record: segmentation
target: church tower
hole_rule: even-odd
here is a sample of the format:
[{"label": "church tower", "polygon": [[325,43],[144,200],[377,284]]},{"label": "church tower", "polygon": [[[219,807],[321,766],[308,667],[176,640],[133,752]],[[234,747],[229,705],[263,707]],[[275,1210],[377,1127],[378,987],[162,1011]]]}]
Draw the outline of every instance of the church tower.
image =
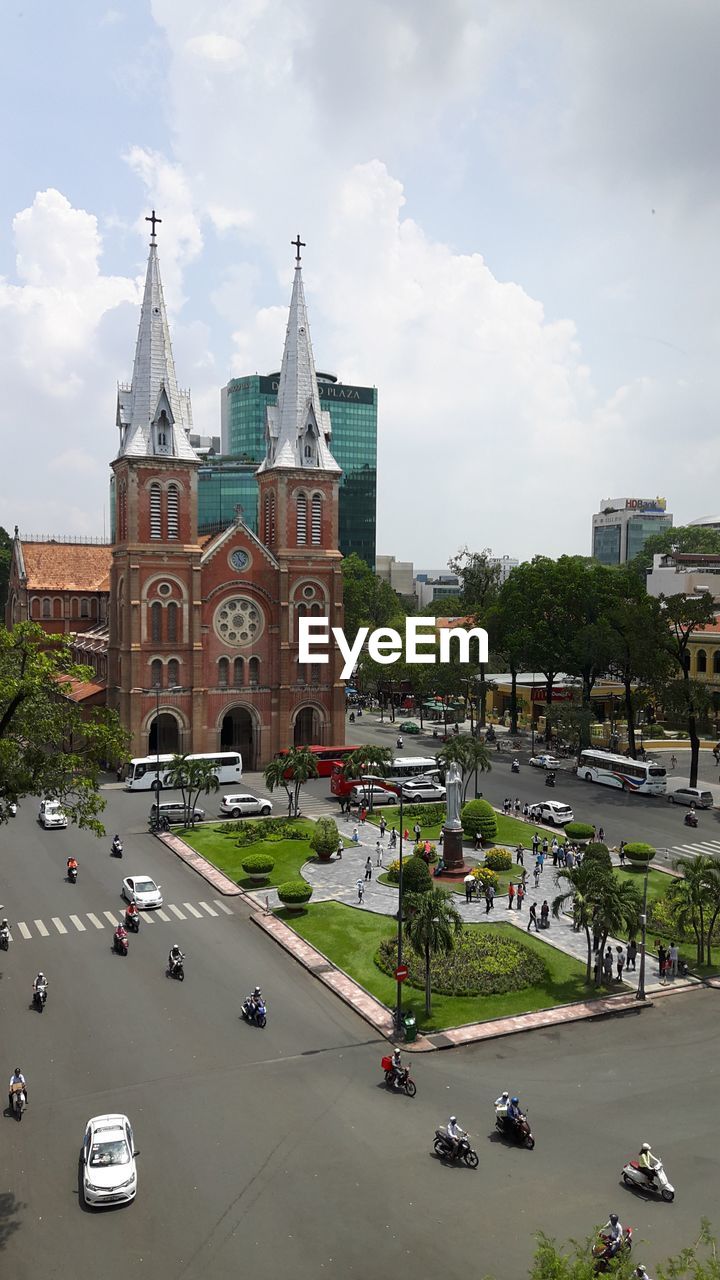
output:
[{"label": "church tower", "polygon": [[156,218],[153,209],[149,256],[131,384],[118,387],[117,424],[120,435],[119,451],[112,465],[115,479],[115,541],[113,549],[110,588],[108,699],[131,734],[131,756],[194,749],[194,723],[202,727],[201,554],[197,532],[197,475],[199,460],[188,439],[192,421],[189,393],[178,388],[157,255]]},{"label": "church tower", "polygon": [[278,684],[274,692],[273,720],[286,740],[278,742],[280,747],[313,743],[344,744],[345,694],[339,675],[343,663],[333,640],[328,647],[329,663],[300,664],[298,657],[298,619],[303,616],[328,618],[330,628],[343,625],[341,554],[338,548],[338,505],[341,470],[331,452],[331,415],[321,407],[304,296],[300,252],[303,244],[296,238],[296,265],[276,405],[266,410],[266,456],[258,471],[259,501],[259,536],[279,564],[279,627]]}]

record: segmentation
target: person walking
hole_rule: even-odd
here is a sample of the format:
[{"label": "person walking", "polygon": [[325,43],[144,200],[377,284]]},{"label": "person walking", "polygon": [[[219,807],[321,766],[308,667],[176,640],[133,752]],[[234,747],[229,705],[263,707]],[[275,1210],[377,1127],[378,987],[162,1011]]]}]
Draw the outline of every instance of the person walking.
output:
[{"label": "person walking", "polygon": [[625,961],[625,954],[622,946],[617,946],[616,951],[616,970],[617,968],[616,982],[621,983]]},{"label": "person walking", "polygon": [[618,851],[619,855],[620,866],[624,868],[626,860],[625,849],[626,845],[626,841],[621,840]]},{"label": "person walking", "polygon": [[545,929],[549,928],[549,905],[546,899],[542,904],[540,913],[541,927]]},{"label": "person walking", "polygon": [[613,970],[613,962],[612,949],[608,946],[605,950],[603,960],[604,981],[608,985],[612,984]]},{"label": "person walking", "polygon": [[601,844],[605,842],[605,836],[604,829],[601,825],[598,831],[598,840]]},{"label": "person walking", "polygon": [[370,856],[368,856],[365,865],[365,880],[368,881],[372,879],[372,864]]},{"label": "person walking", "polygon": [[494,909],[494,903],[495,889],[494,885],[491,883],[487,885],[485,892],[486,910],[486,914],[487,914]]},{"label": "person walking", "polygon": [[666,975],[667,957],[667,951],[664,945],[658,942],[656,945],[658,956],[658,968],[659,978],[661,982],[665,980]]},{"label": "person walking", "polygon": [[379,825],[380,838],[383,839],[385,835],[385,832],[387,827],[387,823],[384,815],[381,815]]},{"label": "person walking", "polygon": [[358,903],[362,905],[364,893],[364,884],[363,880],[359,878],[357,882]]},{"label": "person walking", "polygon": [[678,976],[679,951],[675,942],[671,940],[671,942],[668,954],[669,968],[669,976],[673,979]]},{"label": "person walking", "polygon": [[390,833],[389,842],[389,847],[392,851],[396,848],[397,842],[397,832],[395,827],[393,826]]},{"label": "person walking", "polygon": [[416,822],[413,829],[416,844],[420,843],[421,832],[421,828],[420,823]]},{"label": "person walking", "polygon": [[522,815],[524,820],[529,820],[529,806],[528,802],[524,802],[522,810]]},{"label": "person walking", "polygon": [[359,834],[357,825],[355,825],[353,831],[352,840],[355,845],[359,844]]},{"label": "person walking", "polygon": [[365,825],[367,814],[367,810],[365,806],[362,806],[360,810],[359,817],[361,825]]},{"label": "person walking", "polygon": [[533,872],[534,887],[537,889],[539,885],[540,867],[539,861],[536,861]]},{"label": "person walking", "polygon": [[532,847],[533,855],[537,857],[540,844],[540,839],[539,835],[537,831],[535,831],[532,838]]},{"label": "person walking", "polygon": [[473,891],[475,884],[475,878],[471,872],[465,876],[463,881],[465,889],[466,903],[471,903]]},{"label": "person walking", "polygon": [[539,931],[539,926],[537,918],[537,902],[532,902],[529,909],[529,915],[527,927],[529,933],[534,924],[536,931]]},{"label": "person walking", "polygon": [[516,796],[514,804],[514,811],[516,816],[519,817],[521,813],[521,804],[520,799]]},{"label": "person walking", "polygon": [[567,869],[572,870],[574,865],[574,854],[572,848],[565,844],[563,847],[563,861],[564,865]]},{"label": "person walking", "polygon": [[548,855],[549,844],[547,836],[545,836],[542,841],[542,846],[541,853],[544,864],[544,860]]},{"label": "person walking", "polygon": [[516,861],[519,866],[524,867],[524,850],[523,846],[520,842],[516,848]]},{"label": "person walking", "polygon": [[637,943],[635,939],[631,939],[628,944],[627,953],[627,969],[635,971],[636,969]]},{"label": "person walking", "polygon": [[557,867],[558,863],[558,859],[559,847],[557,842],[554,837],[551,845],[552,859],[552,863],[553,867]]},{"label": "person walking", "polygon": [[381,869],[383,868],[383,859],[384,851],[380,841],[378,840],[376,843],[376,866]]},{"label": "person walking", "polygon": [[525,894],[525,890],[522,881],[518,883],[516,892],[517,906],[517,910],[521,912]]},{"label": "person walking", "polygon": [[339,860],[341,860],[343,855],[343,851],[344,847],[342,838],[339,838],[336,851],[336,855]]},{"label": "person walking", "polygon": [[508,885],[508,900],[507,909],[512,910],[513,906],[513,902],[515,897],[515,889],[514,885],[511,880]]}]

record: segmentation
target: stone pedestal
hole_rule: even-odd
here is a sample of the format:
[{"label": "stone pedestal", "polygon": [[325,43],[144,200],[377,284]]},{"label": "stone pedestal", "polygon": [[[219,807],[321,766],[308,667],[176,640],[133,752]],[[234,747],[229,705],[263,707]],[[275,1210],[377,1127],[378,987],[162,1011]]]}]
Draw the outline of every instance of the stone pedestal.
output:
[{"label": "stone pedestal", "polygon": [[470,868],[464,863],[463,852],[463,834],[462,829],[455,829],[444,826],[443,831],[443,838],[442,855],[445,863],[444,876],[461,878],[466,874]]}]

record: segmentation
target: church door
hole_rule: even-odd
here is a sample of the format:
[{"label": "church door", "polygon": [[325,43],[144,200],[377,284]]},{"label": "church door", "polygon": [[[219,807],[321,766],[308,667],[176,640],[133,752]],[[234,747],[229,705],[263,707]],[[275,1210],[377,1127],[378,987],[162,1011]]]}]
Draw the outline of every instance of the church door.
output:
[{"label": "church door", "polygon": [[159,751],[162,754],[174,754],[180,752],[180,739],[178,722],[174,716],[168,713],[161,713],[159,717],[154,717],[149,730],[148,749],[148,755],[152,755]]},{"label": "church door", "polygon": [[235,707],[223,717],[220,739],[221,750],[239,750],[242,756],[243,769],[255,770],[256,766],[256,747],[253,719],[248,709]]},{"label": "church door", "polygon": [[294,726],[294,746],[318,745],[321,741],[318,713],[311,707],[303,707],[297,714]]}]

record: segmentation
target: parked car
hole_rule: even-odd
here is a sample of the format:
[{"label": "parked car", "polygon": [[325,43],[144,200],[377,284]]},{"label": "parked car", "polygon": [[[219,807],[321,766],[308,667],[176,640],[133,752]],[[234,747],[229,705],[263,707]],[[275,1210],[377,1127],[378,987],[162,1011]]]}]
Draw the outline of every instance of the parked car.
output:
[{"label": "parked car", "polygon": [[43,800],[40,805],[38,819],[40,823],[45,829],[52,828],[67,828],[68,824],[68,820],[67,816],[62,809],[58,801],[52,800]]},{"label": "parked car", "polygon": [[382,805],[394,805],[399,803],[399,798],[396,793],[382,786],[374,785],[371,789],[368,785],[367,791],[363,786],[356,786],[351,789],[350,794],[351,803],[360,806],[368,804],[371,796],[373,808]]},{"label": "parked car", "polygon": [[224,796],[221,803],[221,816],[230,816],[235,819],[246,816],[257,815],[265,817],[271,814],[273,806],[269,800],[258,798],[248,794],[230,794]]},{"label": "parked car", "polygon": [[713,808],[714,802],[713,794],[709,791],[690,787],[683,787],[675,790],[669,793],[667,798],[669,802],[688,806],[694,805],[695,808],[708,809]]},{"label": "parked car", "polygon": [[[150,813],[151,819],[157,816],[166,817],[169,822],[184,822],[186,818],[186,811],[182,801],[165,801],[167,802],[153,803]],[[199,822],[205,820],[205,810],[195,805],[193,812],[194,815],[193,820]]]},{"label": "parked car", "polygon": [[537,768],[548,769],[558,769],[561,765],[561,761],[556,757],[549,754],[543,754],[529,758],[529,765]]},{"label": "parked car", "polygon": [[86,1126],[81,1157],[83,1195],[86,1205],[96,1207],[112,1204],[129,1203],[136,1197],[137,1188],[136,1155],[132,1128],[126,1115],[118,1113],[97,1116],[89,1120]]},{"label": "parked car", "polygon": [[558,801],[550,800],[530,805],[529,816],[533,821],[542,822],[556,826],[562,826],[569,822],[574,821],[574,812],[570,806]]},{"label": "parked car", "polygon": [[143,909],[152,907],[161,908],[163,904],[163,898],[160,885],[156,884],[153,879],[145,875],[126,877],[122,883],[122,895],[127,902],[135,902],[139,909]]},{"label": "parked car", "polygon": [[409,735],[419,734],[421,731],[420,726],[416,723],[412,721],[406,721],[401,723],[399,727],[400,732]]},{"label": "parked car", "polygon": [[402,786],[403,799],[409,801],[443,801],[446,796],[446,787],[430,779],[419,778],[409,781]]}]

